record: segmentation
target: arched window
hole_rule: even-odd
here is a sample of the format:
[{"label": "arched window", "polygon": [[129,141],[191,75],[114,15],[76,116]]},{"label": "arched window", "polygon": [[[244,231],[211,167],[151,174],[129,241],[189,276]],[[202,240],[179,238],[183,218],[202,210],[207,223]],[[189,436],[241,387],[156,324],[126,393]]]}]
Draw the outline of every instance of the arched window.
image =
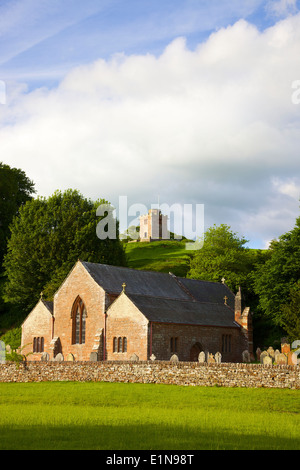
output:
[{"label": "arched window", "polygon": [[84,344],[86,335],[86,324],[87,312],[83,301],[78,297],[75,302],[73,306],[72,313],[72,320],[73,318],[72,327],[72,344]]}]

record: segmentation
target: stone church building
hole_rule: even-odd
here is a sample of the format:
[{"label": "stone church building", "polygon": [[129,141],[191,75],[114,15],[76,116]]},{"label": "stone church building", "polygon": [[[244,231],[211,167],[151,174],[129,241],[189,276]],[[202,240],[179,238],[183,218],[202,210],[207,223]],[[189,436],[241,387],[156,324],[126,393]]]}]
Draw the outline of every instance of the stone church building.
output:
[{"label": "stone church building", "polygon": [[141,360],[149,360],[153,354],[157,360],[170,360],[171,355],[176,354],[180,361],[197,361],[200,351],[214,354],[218,352],[222,353],[222,362],[242,362],[242,352],[247,350],[253,355],[251,317],[249,308],[242,309],[241,291],[235,295],[225,284],[176,277],[172,274],[137,270],[121,267],[78,261],[54,296],[53,302],[46,301],[41,298],[22,324],[22,353],[28,355],[27,360],[40,360],[44,353],[48,353],[50,361],[60,352],[65,360],[88,361],[92,360],[109,361],[129,360],[134,354]]}]

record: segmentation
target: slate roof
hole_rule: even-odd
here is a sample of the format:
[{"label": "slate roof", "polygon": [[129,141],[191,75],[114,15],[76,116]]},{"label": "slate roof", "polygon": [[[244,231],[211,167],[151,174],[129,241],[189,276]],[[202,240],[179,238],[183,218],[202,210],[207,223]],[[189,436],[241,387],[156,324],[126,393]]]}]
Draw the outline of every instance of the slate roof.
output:
[{"label": "slate roof", "polygon": [[226,284],[218,283],[214,282],[191,279],[183,278],[176,278],[178,282],[182,284],[191,294],[195,300],[203,302],[208,302],[219,303],[224,304],[224,297],[227,296],[227,304],[234,310],[235,296],[230,290]]},{"label": "slate roof", "polygon": [[86,262],[82,262],[82,264],[92,277],[107,293],[114,294],[119,294],[122,290],[122,285],[125,281],[126,287],[126,292],[133,294],[148,295],[157,297],[181,299],[190,299],[189,295],[179,286],[169,274],[155,272],[153,271],[145,271],[128,268],[109,265]]},{"label": "slate roof", "polygon": [[209,326],[235,327],[239,328],[239,326],[234,320],[234,314],[230,307],[224,304],[220,304],[205,302],[201,302],[189,300],[181,300],[157,298],[148,296],[128,294],[125,294],[144,315],[151,322],[183,324]]},{"label": "slate roof", "polygon": [[228,296],[228,305],[234,309],[234,301],[235,297],[231,290],[225,284],[213,282],[182,278],[177,277],[172,274],[161,273],[152,271],[145,271],[122,267],[88,262],[81,262],[82,264],[92,277],[107,293],[114,294],[119,294],[122,290],[122,285],[125,281],[126,287],[126,293],[144,295],[174,299],[198,300],[203,302],[224,303],[224,297]]},{"label": "slate roof", "polygon": [[53,302],[51,301],[42,300],[42,301],[46,307],[50,312],[52,315],[53,313]]}]

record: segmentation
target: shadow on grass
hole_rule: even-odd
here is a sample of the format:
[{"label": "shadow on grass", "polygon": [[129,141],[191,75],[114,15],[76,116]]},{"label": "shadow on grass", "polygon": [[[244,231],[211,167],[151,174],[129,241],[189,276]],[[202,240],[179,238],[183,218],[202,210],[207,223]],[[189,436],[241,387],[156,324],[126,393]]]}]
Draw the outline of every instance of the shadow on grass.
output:
[{"label": "shadow on grass", "polygon": [[12,426],[0,427],[1,435],[0,450],[298,450],[300,446],[300,438],[289,438],[282,436],[252,434],[242,435],[224,432],[205,432],[178,426],[167,426],[139,425],[133,426],[81,425],[68,426],[31,426],[20,428]]}]

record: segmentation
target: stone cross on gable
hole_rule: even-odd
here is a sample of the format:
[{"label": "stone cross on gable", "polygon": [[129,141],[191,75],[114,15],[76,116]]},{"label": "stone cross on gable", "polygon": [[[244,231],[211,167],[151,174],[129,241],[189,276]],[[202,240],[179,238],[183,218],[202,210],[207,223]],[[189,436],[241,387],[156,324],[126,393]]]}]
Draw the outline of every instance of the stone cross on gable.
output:
[{"label": "stone cross on gable", "polygon": [[125,291],[126,285],[125,281],[122,285],[123,291],[124,293]]}]

